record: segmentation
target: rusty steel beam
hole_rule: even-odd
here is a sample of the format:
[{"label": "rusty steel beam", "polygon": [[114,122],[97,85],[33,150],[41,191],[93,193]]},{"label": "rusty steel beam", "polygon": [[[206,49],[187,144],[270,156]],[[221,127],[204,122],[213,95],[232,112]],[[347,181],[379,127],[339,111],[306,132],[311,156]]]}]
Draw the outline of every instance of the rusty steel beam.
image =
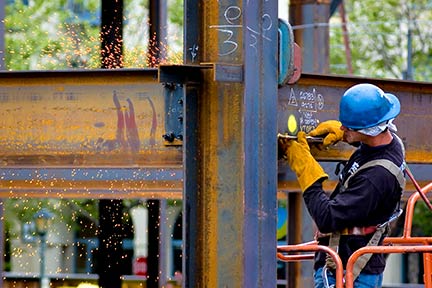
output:
[{"label": "rusty steel beam", "polygon": [[[97,71],[53,72],[0,72],[0,116],[0,157],[2,161],[2,170],[12,171],[20,167],[64,167],[81,168],[90,166],[103,167],[117,167],[135,165],[143,166],[154,165],[168,170],[182,164],[181,146],[167,144],[161,136],[166,133],[165,125],[166,107],[163,88],[158,82],[157,70],[101,70]],[[308,130],[320,121],[338,118],[338,102],[344,90],[352,85],[362,82],[373,83],[399,96],[403,108],[396,122],[407,149],[407,159],[411,169],[422,187],[431,180],[432,145],[428,139],[432,132],[431,117],[426,109],[432,100],[432,84],[416,82],[307,74],[302,74],[300,80],[294,85],[279,88],[278,121],[278,132],[287,132],[287,118],[292,114],[297,118],[299,128]],[[129,108],[127,98],[132,99],[141,149],[134,154],[127,140],[127,126],[118,128],[118,112],[127,112]],[[328,166],[328,171],[334,171],[334,161],[346,159],[353,150],[347,145],[340,144],[326,151],[314,150],[318,159]],[[73,179],[50,181],[53,190],[62,191],[61,197],[85,197],[85,193],[75,192],[90,185]],[[278,190],[282,192],[299,192],[297,181],[284,162],[280,160]],[[8,195],[11,190],[21,195],[31,195],[24,192],[28,187],[30,178],[19,180],[8,178],[9,172],[1,179],[3,195]],[[337,180],[331,172],[329,181],[325,182],[325,190],[332,190]],[[117,110],[113,98],[113,91],[117,91],[121,104],[121,109]],[[157,193],[154,189],[131,189],[139,195],[143,193]],[[97,185],[111,186],[110,181],[118,183],[118,179],[111,179]],[[157,181],[152,186],[164,189],[166,183]],[[412,193],[415,189],[408,180],[407,192]],[[129,182],[132,188],[141,184]],[[105,197],[113,194],[101,192]],[[39,196],[43,196],[44,192],[34,193]],[[62,179],[63,172],[55,179]],[[181,187],[181,183],[177,183],[175,187]]]},{"label": "rusty steel beam", "polygon": [[183,173],[182,168],[182,152],[180,146],[167,145],[164,138],[166,114],[165,90],[157,80],[157,69],[139,70],[104,70],[61,72],[10,72],[0,73],[0,158],[2,163],[0,170],[0,197],[20,197],[95,198],[102,199],[150,197],[161,198],[181,198]]},{"label": "rusty steel beam", "polygon": [[[162,136],[165,132],[165,101],[162,87],[157,80],[157,70],[109,70],[62,72],[0,72],[0,101],[2,105],[0,111],[0,154],[3,166],[26,165],[56,166],[67,165],[79,166],[94,165],[102,166],[159,163],[167,165],[182,164],[181,148],[177,146],[167,146]],[[278,132],[287,132],[287,118],[292,114],[297,120],[299,129],[310,131],[318,122],[338,118],[339,100],[345,89],[355,84],[363,82],[373,83],[398,96],[401,102],[401,113],[395,122],[406,145],[408,163],[421,163],[430,164],[432,160],[432,144],[427,137],[432,134],[431,116],[427,108],[432,101],[432,83],[307,74],[303,74],[295,85],[284,86],[279,89],[278,120]],[[121,128],[118,122],[118,111],[129,115],[130,107],[127,98],[134,105],[135,123],[141,148],[136,156],[132,154],[132,145],[124,142],[135,127],[130,121]],[[323,161],[333,161],[345,159],[351,154],[352,148],[348,145],[340,144],[324,152],[315,149],[316,157]],[[120,109],[116,109],[113,99],[115,93],[119,98]],[[156,113],[156,123],[152,122]],[[116,135],[122,131],[124,135]]]},{"label": "rusty steel beam", "polygon": [[166,133],[165,129],[166,107],[164,96],[164,89],[157,80],[157,69],[146,70],[109,70],[66,72],[30,72],[26,73],[8,72],[0,74],[0,156],[3,166],[62,166],[85,167],[91,166],[180,165],[182,160],[181,147],[175,146],[166,146],[162,135]]},{"label": "rusty steel beam", "polygon": [[38,167],[36,168],[29,167],[25,168],[21,167],[5,168],[0,169],[0,198],[59,198],[63,199],[70,198],[115,199],[140,198],[148,198],[181,199],[183,189],[182,185],[183,173],[181,166],[159,167],[153,167],[152,166],[135,168],[127,167],[78,168],[53,167],[49,168]]},{"label": "rusty steel beam", "polygon": [[[74,168],[91,166],[109,168],[152,165],[167,170],[173,169],[173,175],[178,175],[176,168],[182,165],[183,158],[181,146],[167,144],[162,136],[167,132],[165,127],[167,107],[164,87],[158,83],[158,70],[110,70],[59,72],[0,72],[0,132],[0,154],[2,171],[7,171],[1,179],[3,195],[7,196],[12,190],[14,194],[43,196],[43,185],[37,188],[33,194],[24,193],[30,186],[30,177],[20,180],[9,178],[9,172],[22,167],[52,167],[70,167],[71,176]],[[432,132],[431,117],[427,107],[432,101],[432,84],[406,81],[302,74],[300,80],[294,85],[279,88],[278,121],[278,132],[287,132],[287,118],[292,114],[297,118],[299,128],[308,130],[320,121],[338,118],[338,102],[345,89],[360,82],[369,82],[397,95],[401,99],[402,111],[396,122],[407,149],[407,160],[414,175],[422,186],[431,180],[432,145],[428,139]],[[72,178],[68,180],[62,179],[64,172],[60,172],[55,181],[50,181],[51,189],[61,192],[61,197],[85,197],[84,189],[88,184]],[[334,171],[335,161],[346,159],[353,150],[347,145],[340,144],[326,151],[313,150],[328,171]],[[299,192],[297,181],[284,162],[279,161],[279,171],[278,190],[282,192]],[[133,151],[127,134],[131,135],[131,122],[119,127],[119,117],[124,117],[130,109],[128,97],[134,105],[135,122],[140,144],[138,152]],[[146,193],[155,193],[166,186],[164,181],[154,181],[152,189],[131,189],[136,192],[121,197],[132,197]],[[113,178],[97,184],[107,197],[112,194],[101,186],[110,187],[121,179]],[[332,190],[338,180],[330,173],[330,180],[325,182],[325,190]],[[115,90],[121,106],[118,110],[113,100]],[[123,181],[132,187],[140,186],[139,182]],[[412,193],[415,189],[408,180],[407,192]],[[210,65],[205,65],[205,70],[212,70]],[[182,187],[180,182],[174,186]],[[213,80],[217,78],[211,73]],[[179,180],[173,177],[174,182]]]},{"label": "rusty steel beam", "polygon": [[[324,75],[303,74],[296,84],[283,87],[279,89],[279,101],[278,116],[279,132],[289,132],[287,128],[287,119],[292,115],[296,120],[299,129],[308,132],[320,122],[331,119],[338,119],[339,101],[345,90],[358,83],[371,83],[377,85],[387,92],[397,95],[401,103],[401,113],[394,122],[398,128],[398,134],[405,144],[408,163],[417,163],[432,164],[432,144],[429,139],[432,134],[432,125],[430,125],[432,118],[429,108],[432,103],[432,83],[377,79],[357,77],[328,76]],[[326,151],[314,150],[317,159],[334,161],[348,158],[354,149],[348,145],[341,143]]]}]

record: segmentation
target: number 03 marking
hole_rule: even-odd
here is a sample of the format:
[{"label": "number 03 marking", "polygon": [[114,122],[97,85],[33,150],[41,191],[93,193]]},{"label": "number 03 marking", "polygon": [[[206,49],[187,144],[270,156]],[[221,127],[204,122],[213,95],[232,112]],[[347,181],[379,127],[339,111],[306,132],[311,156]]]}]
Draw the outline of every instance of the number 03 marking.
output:
[{"label": "number 03 marking", "polygon": [[234,41],[231,40],[233,36],[233,31],[226,29],[216,29],[219,31],[226,34],[226,40],[223,41],[224,46],[232,46],[232,49],[228,49],[228,51],[224,53],[219,53],[219,56],[225,56],[230,54],[236,51],[238,47],[238,44]]}]

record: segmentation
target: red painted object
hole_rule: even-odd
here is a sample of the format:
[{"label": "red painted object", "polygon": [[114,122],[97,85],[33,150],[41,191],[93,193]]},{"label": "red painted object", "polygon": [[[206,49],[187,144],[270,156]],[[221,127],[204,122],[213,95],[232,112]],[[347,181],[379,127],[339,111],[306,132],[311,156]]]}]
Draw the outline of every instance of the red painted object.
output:
[{"label": "red painted object", "polygon": [[133,271],[134,275],[145,276],[147,276],[147,258],[142,256],[136,258],[133,264]]}]

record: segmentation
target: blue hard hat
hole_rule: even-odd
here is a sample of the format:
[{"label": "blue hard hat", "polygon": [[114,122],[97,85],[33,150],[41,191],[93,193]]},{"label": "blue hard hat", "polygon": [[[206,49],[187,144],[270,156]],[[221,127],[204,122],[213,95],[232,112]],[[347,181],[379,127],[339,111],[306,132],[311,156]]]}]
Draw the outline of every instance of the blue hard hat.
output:
[{"label": "blue hard hat", "polygon": [[366,84],[358,84],[350,88],[344,93],[340,102],[339,119],[343,126],[353,129],[362,129],[372,127],[391,119],[395,118],[400,112],[400,103],[398,99],[395,95],[385,92],[375,85],[364,83]]}]

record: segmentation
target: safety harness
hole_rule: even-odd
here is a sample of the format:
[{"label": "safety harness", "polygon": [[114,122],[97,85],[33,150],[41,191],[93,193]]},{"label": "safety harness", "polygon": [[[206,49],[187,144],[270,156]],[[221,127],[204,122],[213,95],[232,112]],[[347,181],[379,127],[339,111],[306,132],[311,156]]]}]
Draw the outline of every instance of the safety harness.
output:
[{"label": "safety harness", "polygon": [[[374,233],[366,246],[377,246],[384,235],[385,236],[388,232],[390,223],[397,219],[403,212],[401,208],[397,207],[389,220],[382,224],[376,226],[366,227],[356,227],[337,232],[330,233],[329,237],[329,247],[334,251],[338,252],[340,237],[342,235],[365,235],[374,232]],[[399,167],[388,159],[377,159],[365,163],[352,173],[341,186],[340,191],[342,192],[348,188],[349,180],[358,172],[365,169],[376,166],[382,166],[395,176],[403,192],[405,188],[406,182],[404,173],[406,165],[404,161],[401,167]],[[370,253],[361,255],[355,263],[353,269],[353,279],[355,280],[366,265],[369,260],[372,256],[372,253]],[[327,279],[326,274],[328,269],[335,270],[336,266],[333,259],[327,255],[326,259],[326,263],[323,270],[324,281]],[[401,139],[397,135],[393,133],[393,135],[401,145],[404,157],[405,159],[405,150]]]}]

